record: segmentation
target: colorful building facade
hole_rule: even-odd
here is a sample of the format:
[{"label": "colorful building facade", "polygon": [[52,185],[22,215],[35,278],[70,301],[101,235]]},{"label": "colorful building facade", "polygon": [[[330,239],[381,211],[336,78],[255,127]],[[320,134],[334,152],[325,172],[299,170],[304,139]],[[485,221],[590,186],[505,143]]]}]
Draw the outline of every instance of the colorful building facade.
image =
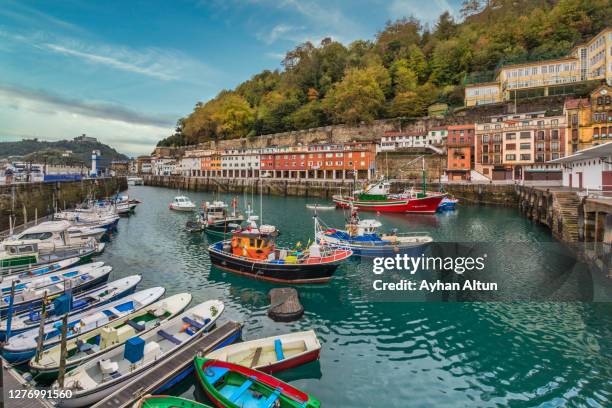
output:
[{"label": "colorful building facade", "polygon": [[565,100],[564,109],[567,123],[568,145],[567,150],[568,154],[573,154],[580,150],[612,140],[612,87],[605,85],[601,85],[592,92],[588,98],[573,98]]},{"label": "colorful building facade", "polygon": [[456,125],[448,126],[447,147],[447,159],[446,174],[449,181],[464,180],[471,180],[470,173],[474,166],[474,149],[475,127],[474,123],[465,125]]}]

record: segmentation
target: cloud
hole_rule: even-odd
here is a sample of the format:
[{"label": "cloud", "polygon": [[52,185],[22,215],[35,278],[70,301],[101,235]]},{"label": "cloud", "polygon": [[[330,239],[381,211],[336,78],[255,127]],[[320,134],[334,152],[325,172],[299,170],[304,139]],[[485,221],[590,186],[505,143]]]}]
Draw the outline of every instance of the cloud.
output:
[{"label": "cloud", "polygon": [[176,115],[150,115],[138,112],[122,106],[102,102],[88,101],[65,97],[42,90],[35,90],[7,85],[0,84],[0,96],[12,102],[11,106],[15,109],[22,108],[20,102],[27,101],[36,102],[36,107],[39,108],[38,113],[53,113],[57,111],[65,111],[89,117],[113,120],[133,124],[137,124],[155,126],[172,126],[176,118]]},{"label": "cloud", "polygon": [[23,2],[17,2],[8,0],[4,0],[3,5],[0,9],[0,14],[13,20],[28,26],[33,27],[47,26],[77,33],[81,33],[85,30],[78,26],[40,11],[36,9],[23,4]]},{"label": "cloud", "polygon": [[407,16],[413,16],[422,20],[426,23],[434,23],[444,11],[448,11],[452,14],[455,14],[456,10],[447,0],[436,0],[425,2],[418,0],[393,0],[388,8],[389,14],[395,18],[399,18]]},{"label": "cloud", "polygon": [[149,153],[160,139],[172,133],[175,115],[147,115],[124,107],[98,102],[83,101],[50,94],[44,91],[23,89],[0,84],[0,137],[22,138],[27,137],[36,137],[47,140],[59,140],[69,138],[84,133],[97,138],[124,153],[137,155]]},{"label": "cloud", "polygon": [[264,42],[269,45],[275,42],[279,39],[285,39],[285,35],[291,32],[302,30],[302,27],[296,27],[285,24],[279,24],[272,28],[273,29],[266,33],[261,32],[257,34],[257,37]]},{"label": "cloud", "polygon": [[281,52],[268,52],[264,54],[267,56],[266,57],[277,60],[282,60],[285,58],[286,54]]},{"label": "cloud", "polygon": [[222,74],[203,63],[179,51],[152,47],[136,49],[119,45],[95,42],[90,43],[72,38],[54,35],[43,31],[36,31],[25,34],[0,28],[0,37],[6,38],[10,42],[28,45],[38,50],[76,59],[92,65],[97,65],[165,81],[182,81],[211,87],[215,85],[203,79],[218,76]]}]

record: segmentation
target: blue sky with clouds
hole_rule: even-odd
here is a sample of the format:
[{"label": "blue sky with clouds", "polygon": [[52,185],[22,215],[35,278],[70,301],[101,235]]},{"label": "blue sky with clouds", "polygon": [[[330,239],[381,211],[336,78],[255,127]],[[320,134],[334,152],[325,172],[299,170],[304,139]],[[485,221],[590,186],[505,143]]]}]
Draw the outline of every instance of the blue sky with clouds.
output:
[{"label": "blue sky with clouds", "polygon": [[356,39],[372,39],[388,20],[410,15],[432,23],[444,9],[457,14],[460,0],[355,0],[351,1],[317,0],[84,1],[69,0],[55,1],[0,0],[0,140],[18,140],[24,137],[57,140],[87,133],[130,155],[148,154],[160,138],[169,135],[177,118],[190,112],[196,101],[206,101],[225,88],[231,88],[262,70],[280,68],[280,61],[286,51],[307,40],[318,42],[327,35],[346,44]]}]

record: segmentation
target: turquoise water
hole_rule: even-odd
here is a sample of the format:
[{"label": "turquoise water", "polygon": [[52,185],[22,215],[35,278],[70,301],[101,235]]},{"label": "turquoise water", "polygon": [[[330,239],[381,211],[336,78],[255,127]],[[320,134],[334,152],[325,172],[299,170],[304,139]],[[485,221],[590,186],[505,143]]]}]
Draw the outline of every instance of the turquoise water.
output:
[{"label": "turquoise water", "polygon": [[[226,303],[225,318],[244,322],[243,338],[247,340],[298,330],[315,329],[323,346],[320,361],[277,375],[282,379],[317,397],[325,407],[482,407],[497,406],[530,407],[582,406],[607,407],[612,406],[612,307],[610,303],[552,302],[480,302],[476,303],[404,302],[394,303],[371,301],[364,294],[372,280],[372,263],[352,261],[340,267],[329,285],[298,287],[306,313],[301,320],[291,323],[277,323],[267,318],[268,292],[274,285],[256,281],[211,268],[206,249],[208,242],[205,235],[192,235],[183,230],[190,215],[172,212],[166,207],[177,192],[173,190],[140,186],[130,188],[129,194],[144,201],[133,216],[121,220],[117,231],[101,259],[114,266],[113,279],[140,272],[144,276],[142,287],[165,286],[168,294],[188,291],[194,295],[194,303],[217,297]],[[526,292],[551,279],[556,255],[563,252],[552,239],[548,230],[525,219],[514,209],[486,207],[461,207],[455,213],[430,216],[379,216],[386,228],[398,227],[401,231],[429,231],[437,241],[490,242],[502,249],[507,259],[497,261],[515,287],[524,287]],[[264,197],[264,222],[273,223],[281,229],[280,242],[306,242],[312,234],[312,220],[304,205],[317,200],[297,198]],[[206,398],[191,378],[174,388],[170,393],[205,402]],[[329,225],[342,226],[344,213],[334,210],[319,213]],[[213,200],[212,194],[188,192],[193,200]],[[583,293],[585,289],[564,278],[571,289]]]}]

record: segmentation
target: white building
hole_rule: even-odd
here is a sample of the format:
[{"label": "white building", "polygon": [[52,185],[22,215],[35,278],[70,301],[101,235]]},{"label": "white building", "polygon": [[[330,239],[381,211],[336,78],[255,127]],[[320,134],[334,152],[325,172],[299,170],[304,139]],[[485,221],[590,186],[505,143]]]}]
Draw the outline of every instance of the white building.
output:
[{"label": "white building", "polygon": [[151,163],[151,174],[156,175],[166,176],[180,174],[180,170],[177,163],[175,159],[171,158],[152,158]]},{"label": "white building", "polygon": [[242,178],[259,177],[259,173],[261,165],[261,151],[258,149],[231,149],[223,151],[221,158],[221,166],[224,177],[235,177]]},{"label": "white building", "polygon": [[427,136],[425,140],[425,144],[429,145],[433,145],[440,146],[446,144],[447,137],[448,135],[448,131],[446,127],[433,127],[428,131]]},{"label": "white building", "polygon": [[387,132],[381,139],[379,151],[393,151],[401,148],[416,147],[423,147],[429,144],[428,135],[424,133],[420,134],[412,134],[397,132]]},{"label": "white building", "polygon": [[561,164],[563,171],[563,186],[574,188],[591,190],[606,191],[612,192],[612,141],[607,143],[581,150],[572,155],[553,160],[549,163],[557,163]]}]

